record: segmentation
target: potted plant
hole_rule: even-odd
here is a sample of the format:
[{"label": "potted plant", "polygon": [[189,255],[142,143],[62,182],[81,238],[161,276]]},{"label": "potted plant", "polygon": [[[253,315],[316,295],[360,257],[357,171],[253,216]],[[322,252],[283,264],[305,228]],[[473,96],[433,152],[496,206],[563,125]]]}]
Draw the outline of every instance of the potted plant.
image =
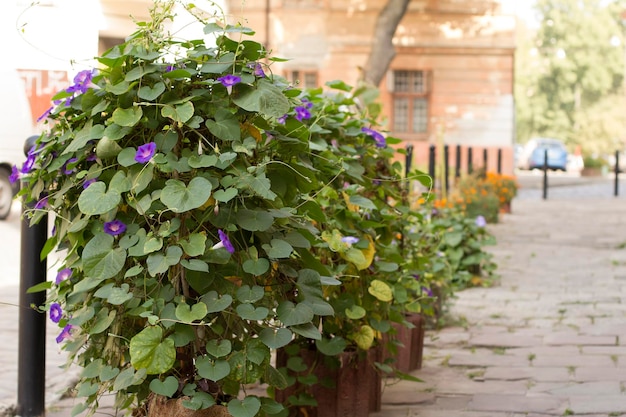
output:
[{"label": "potted plant", "polygon": [[271,74],[262,45],[250,40],[233,40],[226,34],[241,36],[254,33],[246,27],[206,23],[205,33],[216,33],[216,46],[208,46],[202,41],[178,41],[163,33],[163,23],[170,19],[175,1],[158,2],[152,12],[152,21],[140,24],[137,32],[99,58],[100,69],[80,71],[72,85],[55,96],[55,104],[43,117],[48,125],[22,167],[13,174],[25,183],[22,194],[26,200],[38,202],[28,215],[33,223],[48,213],[55,213],[55,227],[43,255],[57,248],[65,251],[56,280],[34,289],[50,291],[44,308],[61,328],[57,340],[69,354],[71,361],[83,367],[75,393],[86,400],[73,413],[97,406],[99,397],[114,392],[120,409],[151,416],[168,415],[172,401],[188,410],[225,409],[234,417],[280,414],[284,407],[268,397],[241,394],[245,384],[259,381],[281,388],[286,381],[271,363],[271,350],[287,345],[295,335],[319,340],[320,334],[313,324],[318,317],[335,313],[322,296],[322,284],[329,284],[298,251],[316,244],[321,228],[299,210],[322,185],[314,171],[300,172],[308,163],[305,119],[311,117],[299,91]]},{"label": "potted plant", "polygon": [[[11,176],[23,181],[22,197],[36,206],[27,214],[32,223],[53,212],[55,226],[42,257],[57,249],[63,252],[56,279],[32,289],[49,291],[44,309],[61,329],[57,341],[69,354],[69,360],[83,368],[75,391],[85,401],[73,410],[74,415],[97,404],[102,395],[115,394],[117,408],[146,416],[179,415],[202,416],[219,413],[240,417],[285,415],[285,406],[269,396],[246,394],[246,384],[262,382],[272,391],[287,388],[287,376],[272,363],[272,351],[293,344],[315,346],[331,357],[354,347],[367,352],[393,320],[403,321],[400,311],[410,304],[418,307],[399,277],[383,278],[399,268],[389,257],[373,263],[373,254],[397,253],[396,231],[401,212],[377,181],[397,182],[387,158],[394,154],[366,114],[359,118],[345,108],[368,90],[330,97],[321,91],[304,92],[271,73],[271,59],[260,44],[242,37],[254,33],[246,27],[205,22],[204,32],[215,35],[214,47],[200,40],[177,40],[164,33],[163,26],[171,18],[175,0],[155,3],[151,21],[139,24],[136,33],[98,58],[99,69],[78,72],[73,84],[55,96],[55,103],[42,117],[48,128],[30,151],[24,165]],[[346,85],[338,81],[329,87],[347,92]],[[350,294],[359,288],[360,300]]]}]

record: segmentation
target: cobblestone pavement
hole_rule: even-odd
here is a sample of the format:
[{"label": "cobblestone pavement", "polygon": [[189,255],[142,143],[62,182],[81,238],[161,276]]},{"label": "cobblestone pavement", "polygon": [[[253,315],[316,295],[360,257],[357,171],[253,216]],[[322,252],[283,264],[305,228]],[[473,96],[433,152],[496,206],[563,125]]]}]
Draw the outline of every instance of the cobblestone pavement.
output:
[{"label": "cobblestone pavement", "polygon": [[375,417],[419,416],[424,417],[536,417],[578,415],[598,417],[626,415],[626,250],[620,247],[626,240],[626,200],[606,198],[594,200],[551,200],[521,199],[513,202],[513,213],[504,216],[500,224],[489,226],[499,243],[492,248],[502,277],[499,285],[492,288],[477,288],[460,292],[451,309],[452,326],[427,333],[424,367],[413,373],[425,382],[420,384],[402,382],[389,388],[384,395],[384,410]]},{"label": "cobblestone pavement", "polygon": [[[579,415],[602,417],[626,415],[626,249],[620,248],[626,241],[626,199],[607,197],[592,199],[557,199],[523,198],[513,201],[513,214],[504,215],[499,224],[489,226],[499,244],[489,248],[499,266],[500,282],[496,287],[471,289],[458,293],[450,309],[449,325],[441,330],[427,332],[423,368],[412,374],[422,379],[423,383],[388,381],[383,396],[383,410],[369,417],[537,417]],[[16,338],[16,308],[0,304],[3,324],[0,331],[3,342],[0,346],[6,372],[0,387],[0,401],[5,401],[14,389]],[[71,378],[54,367],[62,361],[50,336],[48,373],[50,393],[58,393]],[[52,398],[47,417],[68,417],[75,400]],[[115,415],[104,400],[104,406],[97,415]],[[3,290],[2,297],[17,297],[16,289],[12,295]]]}]

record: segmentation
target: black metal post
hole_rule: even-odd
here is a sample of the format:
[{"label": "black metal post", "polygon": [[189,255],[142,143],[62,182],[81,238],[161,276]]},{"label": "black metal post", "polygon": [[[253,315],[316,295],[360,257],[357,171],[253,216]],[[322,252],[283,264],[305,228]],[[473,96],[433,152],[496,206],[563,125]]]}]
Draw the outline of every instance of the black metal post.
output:
[{"label": "black metal post", "polygon": [[[47,218],[43,217],[38,224],[30,226],[28,220],[23,218],[21,224],[21,261],[19,306],[18,363],[17,414],[22,417],[38,417],[45,416],[45,377],[46,315],[34,309],[45,303],[45,292],[27,293],[28,288],[46,281],[46,260],[40,260],[40,255],[47,238]],[[34,143],[33,136],[26,141],[25,149],[30,149]]]},{"label": "black metal post", "polygon": [[449,145],[444,145],[444,182],[446,196],[448,194],[449,188]]},{"label": "black metal post", "polygon": [[500,148],[498,148],[497,153],[497,173],[500,174],[502,173],[502,149]]},{"label": "black metal post", "polygon": [[615,165],[614,172],[615,170],[614,189],[614,196],[618,197],[619,193],[619,174],[620,170],[619,159],[619,151],[615,151]]},{"label": "black metal post", "polygon": [[430,145],[429,150],[429,170],[428,172],[433,181],[433,185],[434,185],[435,175],[435,145]]},{"label": "black metal post", "polygon": [[461,145],[457,145],[456,147],[455,162],[455,179],[456,179],[460,178],[461,174]]},{"label": "black metal post", "polygon": [[548,179],[548,151],[546,148],[544,151],[543,178],[543,200],[547,199]]},{"label": "black metal post", "polygon": [[484,169],[485,173],[488,172],[488,150],[489,149],[485,148],[483,150],[483,161]]},{"label": "black metal post", "polygon": [[473,170],[472,162],[473,156],[473,151],[472,147],[468,147],[467,158],[467,170],[468,174],[471,174]]},{"label": "black metal post", "polygon": [[412,167],[413,153],[413,149],[414,149],[413,145],[409,145],[406,147],[405,164],[405,177],[409,177],[408,176]]}]

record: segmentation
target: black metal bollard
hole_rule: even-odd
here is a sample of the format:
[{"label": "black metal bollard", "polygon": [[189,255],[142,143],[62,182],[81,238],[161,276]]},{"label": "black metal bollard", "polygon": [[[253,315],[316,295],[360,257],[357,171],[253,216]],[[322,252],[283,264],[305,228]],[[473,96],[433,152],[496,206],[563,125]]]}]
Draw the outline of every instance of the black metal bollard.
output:
[{"label": "black metal bollard", "polygon": [[498,174],[502,174],[502,149],[500,148],[498,148],[497,153],[497,172]]},{"label": "black metal bollard", "polygon": [[543,200],[547,199],[548,179],[548,151],[546,148],[544,151],[543,178]]},{"label": "black metal bollard", "polygon": [[435,145],[430,145],[429,150],[429,165],[428,172],[433,182],[433,186],[434,188],[435,174]]},{"label": "black metal bollard", "polygon": [[473,170],[472,162],[473,156],[473,151],[472,147],[468,147],[467,158],[467,170],[468,174],[471,174]]},{"label": "black metal bollard", "polygon": [[457,179],[460,178],[461,174],[461,145],[457,145],[456,147],[455,160],[455,180],[459,180]]},{"label": "black metal bollard", "polygon": [[619,166],[619,151],[615,151],[615,165],[614,169],[615,173],[614,182],[614,196],[618,197],[619,193],[619,174],[620,170]]},{"label": "black metal bollard", "polygon": [[[47,238],[47,218],[43,218],[38,224],[31,226],[24,216],[21,223],[21,242],[19,316],[18,354],[18,372],[17,415],[24,417],[39,417],[45,415],[45,377],[46,315],[37,311],[36,307],[42,305],[45,301],[45,292],[27,293],[29,288],[46,281],[46,260],[40,260],[40,255]],[[37,137],[29,137],[25,145],[25,150],[29,150]]]},{"label": "black metal bollard", "polygon": [[488,150],[489,149],[485,148],[483,150],[483,162],[485,173],[488,172]]}]

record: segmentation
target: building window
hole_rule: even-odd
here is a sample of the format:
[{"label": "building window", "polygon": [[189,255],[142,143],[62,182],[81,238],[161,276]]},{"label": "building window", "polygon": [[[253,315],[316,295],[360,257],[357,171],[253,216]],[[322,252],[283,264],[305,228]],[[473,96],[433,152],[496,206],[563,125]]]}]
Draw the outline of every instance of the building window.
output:
[{"label": "building window", "polygon": [[317,71],[290,70],[287,77],[289,81],[293,84],[303,88],[318,88],[318,76]]},{"label": "building window", "polygon": [[421,134],[428,134],[429,106],[429,97],[430,89],[428,72],[422,71],[397,70],[392,72],[392,78],[390,87],[393,97],[393,131],[398,133]]}]

